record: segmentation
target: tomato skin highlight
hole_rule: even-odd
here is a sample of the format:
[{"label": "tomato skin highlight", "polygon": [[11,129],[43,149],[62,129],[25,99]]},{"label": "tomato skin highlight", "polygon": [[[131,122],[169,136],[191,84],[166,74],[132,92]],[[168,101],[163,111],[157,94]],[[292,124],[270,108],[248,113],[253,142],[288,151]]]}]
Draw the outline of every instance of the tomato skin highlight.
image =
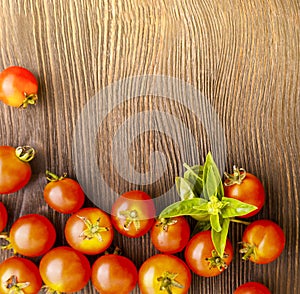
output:
[{"label": "tomato skin highlight", "polygon": [[240,286],[235,290],[233,294],[271,294],[270,290],[264,285],[260,283],[256,282],[248,282]]},{"label": "tomato skin highlight", "polygon": [[91,270],[89,262],[87,258],[81,253],[75,250],[70,247],[65,246],[61,246],[53,249],[44,255],[41,259],[39,269],[42,279],[47,287],[52,290],[69,293],[79,291],[85,287],[89,280],[91,275]]},{"label": "tomato skin highlight", "polygon": [[50,220],[44,216],[37,214],[28,214],[17,219],[12,226],[9,235],[9,240],[14,251],[25,256],[30,257],[35,257],[40,256],[44,254],[50,250],[54,244],[56,239],[56,232],[54,227]]},{"label": "tomato skin highlight", "polygon": [[186,264],[182,260],[177,257],[173,255],[163,254],[157,254],[147,259],[142,265],[139,270],[138,282],[141,293],[145,294],[168,293],[167,290],[161,291],[161,287],[163,282],[162,279],[167,273],[173,275],[174,281],[178,286],[174,285],[170,287],[172,294],[187,294],[191,284],[191,274],[190,270]]},{"label": "tomato skin highlight", "polygon": [[222,273],[225,269],[231,263],[233,256],[233,248],[228,238],[227,240],[223,260],[225,265],[220,268],[216,267],[210,267],[210,263],[208,259],[213,258],[212,253],[215,249],[212,240],[211,235],[211,231],[204,231],[197,234],[192,237],[187,245],[184,253],[186,262],[190,269],[195,273],[200,276],[207,277],[211,277],[216,276]]},{"label": "tomato skin highlight", "polygon": [[85,200],[85,196],[83,191],[79,183],[72,179],[68,178],[63,178],[63,179],[47,183],[44,189],[44,198],[47,204],[53,209],[61,213],[68,214],[74,213],[78,211],[83,205]]},{"label": "tomato skin highlight", "polygon": [[18,257],[14,256],[7,259],[3,261],[0,265],[0,294],[8,294],[10,289],[6,288],[6,282],[14,275],[17,279],[17,283],[23,283],[28,282],[30,283],[27,287],[23,288],[24,294],[38,294],[42,286],[42,280],[39,273],[38,267],[31,261],[22,257]]},{"label": "tomato skin highlight", "polygon": [[[70,246],[76,250],[85,254],[92,255],[98,254],[104,252],[111,244],[113,240],[114,232],[110,218],[105,212],[98,208],[83,208],[76,213],[71,216],[67,221],[65,227],[65,236],[67,241]],[[89,230],[85,236],[84,232],[88,229],[88,227],[83,220],[83,218],[90,222],[93,226],[90,231]],[[96,231],[100,230],[96,226],[103,228],[99,233],[100,236],[96,236]],[[101,241],[97,238],[100,237]],[[92,233],[93,230],[95,233]]]},{"label": "tomato skin highlight", "polygon": [[[151,230],[151,240],[156,249],[164,253],[172,254],[177,253],[183,250],[187,244],[189,240],[190,236],[190,227],[188,222],[184,216],[178,216],[180,217],[175,217],[168,220],[157,220],[153,226]],[[176,222],[173,224],[168,225],[168,224],[164,225],[163,222]]]},{"label": "tomato skin highlight", "polygon": [[270,220],[257,220],[248,225],[244,232],[242,237],[242,241],[244,248],[240,250],[241,253],[245,253],[243,259],[248,259],[253,262],[259,264],[266,264],[271,262],[278,258],[281,254],[285,246],[285,236],[283,231],[281,227],[274,222]]},{"label": "tomato skin highlight", "polygon": [[22,67],[18,66],[12,66],[7,68],[0,73],[0,100],[9,106],[18,107],[22,106],[26,107],[27,105],[25,101],[28,96],[33,95],[35,100],[37,99],[38,83],[34,75],[28,70]]},{"label": "tomato skin highlight", "polygon": [[22,188],[29,182],[31,175],[31,167],[29,163],[21,161],[15,154],[16,148],[9,146],[0,146],[0,194],[10,194],[16,192]]},{"label": "tomato skin highlight", "polygon": [[151,197],[146,193],[142,191],[135,190],[127,192],[120,196],[114,203],[112,207],[111,215],[112,223],[115,229],[124,236],[136,238],[145,235],[152,227],[155,221],[155,212],[156,214],[154,203]]},{"label": "tomato skin highlight", "polygon": [[8,215],[7,210],[5,206],[1,201],[0,204],[0,234],[3,231],[7,224],[8,219]]},{"label": "tomato skin highlight", "polygon": [[235,184],[227,186],[226,184],[229,180],[225,180],[224,185],[224,196],[229,198],[233,198],[246,203],[256,206],[258,208],[253,211],[245,215],[238,217],[243,218],[247,218],[256,215],[262,208],[265,202],[265,192],[264,188],[262,184],[258,178],[252,174],[247,172],[245,177],[240,184]]},{"label": "tomato skin highlight", "polygon": [[104,294],[129,294],[135,287],[137,283],[138,277],[138,272],[136,267],[132,261],[126,257],[115,254],[109,254],[100,257],[95,261],[92,267],[92,276],[91,280],[93,285],[99,293]]}]

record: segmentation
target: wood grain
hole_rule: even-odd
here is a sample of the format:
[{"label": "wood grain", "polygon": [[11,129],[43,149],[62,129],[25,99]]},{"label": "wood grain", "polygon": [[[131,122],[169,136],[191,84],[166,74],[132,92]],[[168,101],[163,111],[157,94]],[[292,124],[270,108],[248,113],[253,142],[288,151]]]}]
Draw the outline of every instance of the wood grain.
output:
[{"label": "wood grain", "polygon": [[[281,257],[269,265],[260,266],[242,262],[238,255],[238,246],[244,227],[237,225],[231,226],[230,237],[235,247],[236,257],[228,270],[218,277],[210,279],[201,278],[194,275],[190,293],[232,293],[239,284],[252,280],[265,283],[274,294],[297,293],[299,286],[299,203],[300,187],[299,174],[300,154],[299,131],[300,127],[299,80],[299,0],[232,1],[186,0],[114,0],[110,1],[82,0],[57,1],[29,0],[20,1],[0,0],[0,69],[15,65],[24,66],[33,72],[39,79],[39,100],[36,106],[24,111],[1,104],[0,145],[18,145],[29,144],[35,147],[38,153],[36,159],[32,162],[33,176],[28,186],[20,192],[0,197],[8,209],[10,217],[7,230],[20,215],[36,212],[46,215],[54,222],[58,233],[57,244],[64,244],[63,229],[66,218],[48,208],[43,199],[43,188],[46,183],[44,172],[49,169],[57,173],[67,172],[71,177],[76,178],[72,155],[73,132],[78,118],[87,102],[106,87],[121,79],[145,75],[161,75],[177,78],[195,87],[204,95],[217,113],[225,134],[227,147],[226,170],[234,164],[242,166],[259,177],[265,186],[267,197],[266,205],[257,218],[272,219],[282,226],[286,234],[286,247]],[[166,98],[149,95],[128,100],[109,112],[99,129],[98,144],[99,167],[108,185],[118,193],[134,188],[141,188],[157,197],[173,186],[175,176],[182,172],[182,158],[202,163],[212,144],[202,123],[211,118],[198,116],[182,104]],[[174,127],[174,121],[162,116],[157,120],[157,129],[139,134],[127,153],[131,163],[139,173],[150,172],[148,177],[155,177],[155,169],[151,170],[151,153],[156,150],[165,154],[167,170],[159,180],[147,185],[134,184],[120,178],[110,159],[113,136],[126,119],[143,111],[155,112],[157,110],[167,113],[181,121],[194,135],[200,152],[197,156],[189,152],[189,142],[183,142],[184,152],[177,147],[187,134],[178,133],[177,137],[170,137],[160,131],[160,126]],[[132,240],[116,235],[116,241],[127,255],[139,266],[148,257],[155,253],[148,235]],[[103,107],[110,107],[117,102],[116,97],[108,97],[100,102]],[[96,293],[90,283],[81,293]],[[12,254],[1,251],[1,261]],[[137,122],[129,131],[138,131],[140,126]],[[126,141],[126,132],[123,141],[119,142],[121,148]],[[93,205],[88,199],[85,205]],[[133,84],[130,92],[136,91]],[[137,287],[134,293],[140,293]]]}]

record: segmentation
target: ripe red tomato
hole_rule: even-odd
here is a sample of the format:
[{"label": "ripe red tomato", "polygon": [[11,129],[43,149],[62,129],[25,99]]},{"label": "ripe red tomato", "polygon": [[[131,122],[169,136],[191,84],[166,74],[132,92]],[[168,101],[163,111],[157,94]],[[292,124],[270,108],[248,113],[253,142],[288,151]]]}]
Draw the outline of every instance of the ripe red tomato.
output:
[{"label": "ripe red tomato", "polygon": [[173,254],[182,251],[188,242],[190,235],[190,227],[188,222],[184,216],[177,217],[166,219],[158,219],[153,226],[151,230],[151,240],[156,249],[164,253]]},{"label": "ripe red tomato", "polygon": [[115,254],[109,254],[100,257],[95,261],[92,267],[92,283],[99,293],[108,294],[129,294],[135,287],[137,283],[138,277],[138,273],[136,267],[132,261],[126,257]]},{"label": "ripe red tomato", "polygon": [[238,287],[234,292],[234,294],[271,294],[270,290],[267,287],[260,283],[256,282],[248,282]]},{"label": "ripe red tomato", "polygon": [[273,261],[280,256],[284,248],[285,244],[285,236],[283,231],[279,225],[270,220],[257,220],[250,224],[246,229],[243,234],[242,241],[243,245],[243,249],[239,251],[244,254],[243,259],[249,259],[253,262],[259,264],[264,264],[269,263]]},{"label": "ripe red tomato", "polygon": [[65,246],[61,246],[55,248],[51,250],[42,257],[39,268],[42,279],[44,282],[50,293],[54,293],[55,290],[57,293],[64,292],[73,292],[80,291],[88,282],[90,278],[91,274],[91,270],[89,262],[87,258],[81,253],[69,247]]},{"label": "ripe red tomato", "polygon": [[34,75],[28,70],[22,67],[16,66],[12,66],[7,68],[0,73],[0,99],[6,104],[15,107],[22,107],[26,108],[30,104],[35,104],[37,100],[38,83]]},{"label": "ripe red tomato", "polygon": [[67,241],[70,246],[79,251],[85,254],[91,254],[89,255],[98,254],[104,252],[111,244],[113,240],[114,233],[110,218],[105,212],[98,208],[83,208],[76,213],[71,216],[67,221],[65,227],[65,236]]},{"label": "ripe red tomato", "polygon": [[0,234],[6,226],[7,225],[8,217],[7,211],[5,206],[1,201],[0,204]]},{"label": "ripe red tomato", "polygon": [[41,215],[37,214],[28,214],[17,219],[12,226],[9,233],[7,240],[10,244],[4,247],[7,249],[13,249],[15,253],[18,253],[30,257],[35,257],[40,256],[44,254],[51,249],[55,242],[56,238],[56,232],[54,227],[52,223],[45,217]]},{"label": "ripe red tomato", "polygon": [[264,188],[262,184],[258,178],[252,174],[247,172],[243,169],[239,169],[234,166],[234,173],[230,175],[230,174],[225,173],[226,177],[224,184],[224,193],[225,197],[233,198],[241,201],[245,203],[253,205],[257,207],[255,210],[243,216],[239,216],[242,218],[247,218],[252,216],[256,214],[260,211],[263,206],[265,202],[265,193]]},{"label": "ripe red tomato", "polygon": [[36,265],[31,261],[27,259],[20,257],[10,257],[2,262],[0,265],[0,293],[3,294],[21,293],[26,294],[38,294],[42,286],[42,280],[40,276],[39,271]]},{"label": "ripe red tomato", "polygon": [[188,265],[193,272],[200,276],[209,277],[216,276],[220,274],[228,267],[232,260],[233,256],[233,250],[231,242],[227,239],[225,248],[225,252],[223,258],[218,255],[214,247],[211,236],[211,231],[203,231],[193,236],[187,245],[185,251],[185,259]]},{"label": "ripe red tomato", "polygon": [[125,193],[118,198],[113,205],[111,213],[112,223],[116,230],[122,234],[129,237],[139,237],[147,233],[151,228],[155,220],[155,208],[154,203],[150,196],[144,192],[136,190]]},{"label": "ripe red tomato", "polygon": [[177,257],[173,255],[162,254],[158,254],[151,257],[144,262],[140,268],[139,272],[138,281],[140,290],[142,294],[170,293],[175,294],[183,294],[187,293],[191,283],[191,273],[188,267],[182,260]]},{"label": "ripe red tomato", "polygon": [[28,146],[19,147],[15,148],[8,146],[0,146],[0,194],[6,194],[13,193],[19,190],[25,186],[29,182],[31,175],[31,168],[28,162],[33,159],[35,153],[34,149]]},{"label": "ripe red tomato", "polygon": [[67,214],[74,213],[80,209],[83,205],[85,200],[85,196],[83,191],[81,187],[78,182],[65,176],[59,177],[54,174],[48,171],[46,172],[47,178],[50,182],[45,186],[44,191],[44,198],[46,202],[50,207],[59,212]]}]

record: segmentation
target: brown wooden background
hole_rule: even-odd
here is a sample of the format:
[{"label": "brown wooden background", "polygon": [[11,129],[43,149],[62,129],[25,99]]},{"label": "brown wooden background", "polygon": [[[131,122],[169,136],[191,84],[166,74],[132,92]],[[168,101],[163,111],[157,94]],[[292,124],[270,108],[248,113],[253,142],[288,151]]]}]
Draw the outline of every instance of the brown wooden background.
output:
[{"label": "brown wooden background", "polygon": [[[226,165],[227,170],[235,163],[255,174],[261,179],[266,189],[267,197],[266,205],[257,218],[269,218],[280,224],[286,233],[286,247],[281,257],[269,265],[256,265],[242,262],[238,255],[238,246],[244,227],[240,225],[232,225],[229,236],[235,246],[236,256],[230,268],[223,274],[215,278],[207,279],[194,276],[190,293],[231,293],[238,285],[251,280],[265,283],[274,294],[297,293],[299,286],[299,166],[300,143],[298,137],[300,128],[299,79],[299,0],[222,0],[218,1],[202,0],[117,0],[100,1],[94,0],[68,1],[0,0],[0,69],[13,65],[21,65],[31,70],[38,77],[40,88],[38,105],[27,110],[13,109],[0,103],[0,144],[15,146],[29,144],[36,148],[38,155],[32,163],[33,175],[31,182],[24,190],[12,195],[2,195],[0,198],[8,208],[10,217],[8,227],[21,215],[36,212],[46,215],[54,222],[58,232],[57,244],[64,244],[63,235],[64,217],[54,212],[45,205],[42,192],[45,184],[44,172],[47,168],[59,174],[65,171],[72,177],[77,178],[72,163],[72,135],[77,117],[88,100],[106,86],[122,78],[146,74],[176,77],[191,84],[202,92],[217,112],[225,133],[228,150]],[[109,160],[102,162],[102,171],[110,187],[121,193],[132,188],[141,188],[153,195],[159,195],[171,186],[182,167],[176,146],[172,139],[157,131],[146,133],[138,137],[129,152],[130,160],[141,173],[148,169],[150,151],[159,150],[166,154],[168,173],[154,185],[135,186],[119,178],[112,170]],[[144,110],[154,111],[162,105],[184,122],[197,138],[201,152],[199,159],[200,164],[210,148],[210,142],[206,138],[199,121],[180,104],[174,105],[160,97],[145,97],[131,100],[108,114],[99,137],[99,154],[106,154],[119,123],[130,116]],[[117,235],[116,242],[122,247],[125,254],[139,266],[149,256],[156,252],[151,245],[148,235],[136,240],[129,240]],[[82,293],[96,293],[89,284]],[[1,252],[1,261],[12,253]],[[162,118],[162,123],[171,124],[167,119]]]}]

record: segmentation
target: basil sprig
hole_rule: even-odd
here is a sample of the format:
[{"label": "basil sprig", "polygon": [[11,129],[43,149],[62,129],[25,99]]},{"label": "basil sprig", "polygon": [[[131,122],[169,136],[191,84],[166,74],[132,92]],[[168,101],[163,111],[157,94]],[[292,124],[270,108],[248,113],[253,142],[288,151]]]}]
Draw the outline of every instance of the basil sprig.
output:
[{"label": "basil sprig", "polygon": [[212,240],[215,248],[220,257],[223,257],[229,228],[230,220],[235,217],[242,216],[254,211],[257,207],[240,201],[235,199],[225,197],[222,180],[218,168],[213,159],[211,153],[208,153],[206,160],[203,166],[199,165],[193,166],[183,165],[186,169],[183,177],[176,177],[176,188],[181,200],[172,204],[164,209],[160,214],[160,218],[167,218],[179,216],[190,216],[198,220],[196,227],[199,231],[211,229],[212,234]]}]

